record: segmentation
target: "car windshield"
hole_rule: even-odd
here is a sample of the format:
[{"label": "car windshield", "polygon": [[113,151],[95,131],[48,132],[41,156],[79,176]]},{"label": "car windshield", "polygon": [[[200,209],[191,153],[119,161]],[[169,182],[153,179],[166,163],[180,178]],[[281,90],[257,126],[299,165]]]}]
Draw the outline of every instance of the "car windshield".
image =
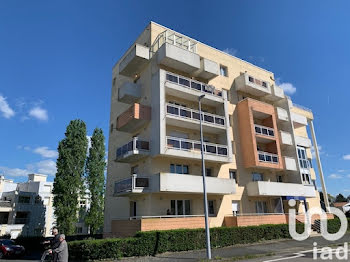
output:
[{"label": "car windshield", "polygon": [[15,245],[14,241],[10,240],[3,240],[2,243],[3,245],[10,246]]}]

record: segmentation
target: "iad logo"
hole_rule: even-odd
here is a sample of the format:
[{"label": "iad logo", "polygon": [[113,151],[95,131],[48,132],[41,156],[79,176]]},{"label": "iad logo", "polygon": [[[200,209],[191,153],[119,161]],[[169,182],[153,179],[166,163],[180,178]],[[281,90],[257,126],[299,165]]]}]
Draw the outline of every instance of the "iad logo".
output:
[{"label": "iad logo", "polygon": [[341,239],[345,234],[347,230],[348,224],[347,218],[343,212],[339,209],[330,207],[328,212],[336,216],[340,219],[341,224],[340,228],[338,232],[333,234],[328,233],[327,222],[327,214],[320,208],[312,208],[308,210],[305,214],[304,221],[304,232],[299,234],[296,230],[296,212],[295,208],[296,202],[293,198],[292,200],[289,200],[289,206],[291,207],[289,211],[289,232],[291,236],[294,240],[301,241],[305,240],[309,237],[312,230],[312,218],[314,215],[318,215],[320,219],[320,227],[321,235],[327,240],[331,241],[335,241]]}]

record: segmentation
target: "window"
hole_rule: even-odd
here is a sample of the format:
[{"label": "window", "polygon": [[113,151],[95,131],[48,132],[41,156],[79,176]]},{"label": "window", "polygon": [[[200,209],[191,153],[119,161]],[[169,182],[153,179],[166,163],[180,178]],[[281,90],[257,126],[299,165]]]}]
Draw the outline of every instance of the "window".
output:
[{"label": "window", "polygon": [[297,147],[298,155],[298,157],[300,168],[307,169],[311,168],[310,167],[309,164],[309,160],[307,158],[306,152],[305,148],[301,147]]},{"label": "window", "polygon": [[208,214],[212,216],[215,216],[215,200],[208,200]]},{"label": "window", "polygon": [[82,234],[82,227],[76,227],[76,233],[78,234]]},{"label": "window", "polygon": [[268,213],[267,207],[267,203],[264,201],[257,201],[255,202],[256,206],[256,213],[261,214]]},{"label": "window", "polygon": [[30,196],[19,196],[18,201],[20,203],[25,204],[29,204],[30,202]]},{"label": "window", "polygon": [[304,184],[312,184],[312,182],[310,174],[304,173],[302,173],[302,179]]},{"label": "window", "polygon": [[171,200],[171,204],[170,215],[190,215],[191,213],[191,211],[190,200]]},{"label": "window", "polygon": [[252,181],[263,181],[263,174],[257,173],[253,173],[252,176]]},{"label": "window", "polygon": [[188,165],[176,164],[170,164],[170,173],[185,174],[189,174],[189,167]]},{"label": "window", "polygon": [[42,198],[40,196],[36,196],[35,199],[35,204],[42,204]]},{"label": "window", "polygon": [[283,179],[281,175],[277,175],[276,177],[276,181],[281,183],[282,181],[283,183]]},{"label": "window", "polygon": [[237,183],[237,175],[235,170],[229,170],[229,178],[231,179],[235,179]]},{"label": "window", "polygon": [[226,66],[220,65],[220,75],[227,77],[228,77],[228,70]]},{"label": "window", "polygon": [[212,169],[210,168],[206,168],[205,171],[206,176],[207,176],[211,177],[212,175]]}]

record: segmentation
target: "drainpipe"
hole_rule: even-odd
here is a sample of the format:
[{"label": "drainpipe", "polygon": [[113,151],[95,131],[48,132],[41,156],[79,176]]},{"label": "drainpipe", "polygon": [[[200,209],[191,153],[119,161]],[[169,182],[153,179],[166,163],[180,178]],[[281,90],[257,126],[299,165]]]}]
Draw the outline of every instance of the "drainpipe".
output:
[{"label": "drainpipe", "polygon": [[328,196],[325,183],[324,178],[321,161],[320,159],[318,146],[314,129],[313,122],[312,120],[308,120],[309,125],[310,127],[313,143],[314,148],[319,172],[320,179],[322,187],[322,191],[323,193],[326,210],[328,213],[330,209],[329,201],[328,200]]}]

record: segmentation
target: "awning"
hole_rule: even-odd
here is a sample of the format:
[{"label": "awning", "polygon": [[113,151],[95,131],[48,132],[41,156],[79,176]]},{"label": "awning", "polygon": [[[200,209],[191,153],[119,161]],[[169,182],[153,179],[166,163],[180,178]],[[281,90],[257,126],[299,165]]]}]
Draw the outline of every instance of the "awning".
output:
[{"label": "awning", "polygon": [[301,201],[305,201],[306,199],[305,197],[299,196],[283,196],[282,199],[285,200],[290,200],[292,199]]}]

